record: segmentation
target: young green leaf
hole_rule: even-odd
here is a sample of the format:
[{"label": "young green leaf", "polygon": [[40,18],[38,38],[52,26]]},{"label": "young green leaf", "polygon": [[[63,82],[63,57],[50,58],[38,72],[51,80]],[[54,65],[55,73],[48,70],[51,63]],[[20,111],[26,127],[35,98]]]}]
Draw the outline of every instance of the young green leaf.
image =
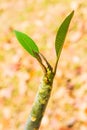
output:
[{"label": "young green leaf", "polygon": [[55,47],[57,58],[58,60],[64,43],[65,39],[69,26],[69,25],[74,13],[74,11],[72,11],[65,19],[59,28],[58,32],[57,33],[55,43]]},{"label": "young green leaf", "polygon": [[39,53],[39,50],[36,44],[35,43],[30,37],[23,33],[16,30],[14,31],[19,42],[25,49],[26,50],[34,57],[36,57],[35,53],[33,52]]}]

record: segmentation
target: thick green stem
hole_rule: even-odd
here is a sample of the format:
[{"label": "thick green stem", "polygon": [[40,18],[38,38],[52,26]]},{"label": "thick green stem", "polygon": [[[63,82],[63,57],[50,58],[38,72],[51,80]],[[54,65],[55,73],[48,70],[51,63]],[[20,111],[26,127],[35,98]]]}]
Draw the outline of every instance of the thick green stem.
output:
[{"label": "thick green stem", "polygon": [[41,121],[46,107],[51,93],[53,80],[54,76],[54,74],[51,69],[48,68],[47,71],[44,76],[41,84],[39,88],[38,92],[36,96],[36,98],[31,110],[30,115],[25,127],[25,130],[38,130],[40,126]]}]

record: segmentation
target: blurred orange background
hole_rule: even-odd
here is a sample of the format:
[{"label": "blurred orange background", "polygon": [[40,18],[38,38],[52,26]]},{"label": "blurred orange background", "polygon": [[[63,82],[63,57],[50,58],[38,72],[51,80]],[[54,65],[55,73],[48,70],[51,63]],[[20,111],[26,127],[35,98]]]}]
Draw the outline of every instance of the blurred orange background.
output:
[{"label": "blurred orange background", "polygon": [[30,36],[34,40],[38,46],[43,55],[48,59],[52,66],[54,66],[56,60],[55,49],[55,38],[57,30],[61,23],[68,14],[73,10],[75,10],[75,13],[71,23],[59,62],[57,71],[53,86],[53,90],[44,116],[42,122],[40,129],[41,130],[87,130],[87,0],[48,0],[50,1],[44,0],[0,0],[0,130],[23,130],[24,126],[29,114],[39,85],[43,75],[43,73],[37,61],[26,52],[21,46],[18,42],[14,33],[13,30],[18,30],[23,32]]}]

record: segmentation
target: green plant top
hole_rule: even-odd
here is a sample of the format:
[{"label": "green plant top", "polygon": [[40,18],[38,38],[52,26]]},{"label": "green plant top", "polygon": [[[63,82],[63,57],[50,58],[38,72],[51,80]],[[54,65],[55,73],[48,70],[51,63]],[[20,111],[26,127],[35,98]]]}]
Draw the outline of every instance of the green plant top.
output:
[{"label": "green plant top", "polygon": [[[28,36],[22,32],[15,30],[14,31],[19,42],[25,49],[29,53],[38,60],[41,65],[44,69],[46,72],[46,67],[44,66],[42,62],[42,57],[46,62],[50,67],[50,65],[44,56],[40,53],[38,48],[35,42]],[[69,25],[74,13],[74,11],[72,11],[65,19],[59,28],[56,36],[55,43],[55,48],[57,59],[56,64],[54,70],[56,71],[57,64],[59,59],[62,48],[64,43],[65,39],[69,26]]]}]

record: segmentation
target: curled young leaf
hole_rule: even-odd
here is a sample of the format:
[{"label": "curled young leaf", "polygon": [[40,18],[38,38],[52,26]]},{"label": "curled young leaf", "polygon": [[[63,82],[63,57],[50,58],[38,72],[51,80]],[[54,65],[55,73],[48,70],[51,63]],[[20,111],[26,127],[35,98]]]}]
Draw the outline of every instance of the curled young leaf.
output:
[{"label": "curled young leaf", "polygon": [[55,47],[57,58],[58,59],[60,55],[63,45],[63,44],[65,40],[66,35],[69,27],[69,25],[74,13],[74,11],[72,11],[65,19],[59,28],[58,32],[57,33],[55,43]]},{"label": "curled young leaf", "polygon": [[35,43],[30,37],[23,33],[16,30],[14,31],[19,42],[25,49],[26,50],[34,57],[36,57],[35,53],[33,52],[39,53],[39,50],[36,44]]}]

